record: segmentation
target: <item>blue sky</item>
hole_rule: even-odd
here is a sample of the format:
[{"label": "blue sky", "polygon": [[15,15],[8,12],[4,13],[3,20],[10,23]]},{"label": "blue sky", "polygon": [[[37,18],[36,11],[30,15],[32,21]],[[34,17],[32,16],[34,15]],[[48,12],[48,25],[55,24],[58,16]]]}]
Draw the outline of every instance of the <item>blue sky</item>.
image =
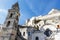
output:
[{"label": "blue sky", "polygon": [[34,16],[44,15],[48,14],[49,11],[54,8],[56,9],[60,9],[60,0],[0,0],[0,24],[3,24],[5,20],[8,13],[8,11],[7,13],[8,9],[10,9],[12,5],[13,4],[18,1],[20,9],[20,14],[21,14],[19,19],[19,23],[20,25],[24,24],[27,19],[29,19]]}]

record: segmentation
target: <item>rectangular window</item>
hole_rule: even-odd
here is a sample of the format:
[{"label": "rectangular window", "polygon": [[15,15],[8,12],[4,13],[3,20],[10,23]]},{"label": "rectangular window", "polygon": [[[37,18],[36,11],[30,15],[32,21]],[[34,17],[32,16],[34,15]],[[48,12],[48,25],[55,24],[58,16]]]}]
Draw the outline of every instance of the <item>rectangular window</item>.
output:
[{"label": "rectangular window", "polygon": [[28,36],[30,36],[30,32],[28,32]]},{"label": "rectangular window", "polygon": [[23,36],[25,36],[25,32],[23,32]]}]

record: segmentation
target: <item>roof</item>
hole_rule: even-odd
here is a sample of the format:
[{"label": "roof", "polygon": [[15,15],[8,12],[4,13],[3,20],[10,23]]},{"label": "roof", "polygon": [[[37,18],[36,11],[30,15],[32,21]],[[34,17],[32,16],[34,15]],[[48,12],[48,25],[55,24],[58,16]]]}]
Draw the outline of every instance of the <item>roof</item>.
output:
[{"label": "roof", "polygon": [[26,26],[18,25],[19,28],[35,28],[31,26]]}]

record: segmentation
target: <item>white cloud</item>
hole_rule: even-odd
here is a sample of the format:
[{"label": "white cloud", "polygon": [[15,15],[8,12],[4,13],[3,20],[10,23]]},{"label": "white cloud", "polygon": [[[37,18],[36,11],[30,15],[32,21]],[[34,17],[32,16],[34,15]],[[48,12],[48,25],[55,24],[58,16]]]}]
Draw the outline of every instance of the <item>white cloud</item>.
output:
[{"label": "white cloud", "polygon": [[7,10],[5,9],[0,9],[0,24],[3,24],[7,15]]},{"label": "white cloud", "polygon": [[0,9],[0,12],[7,13],[7,10],[5,9]]}]

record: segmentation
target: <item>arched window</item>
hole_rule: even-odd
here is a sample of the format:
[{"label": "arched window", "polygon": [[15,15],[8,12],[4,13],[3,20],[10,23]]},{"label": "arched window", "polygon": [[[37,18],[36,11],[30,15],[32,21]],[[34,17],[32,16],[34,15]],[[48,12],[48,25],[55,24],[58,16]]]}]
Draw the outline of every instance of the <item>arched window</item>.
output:
[{"label": "arched window", "polygon": [[10,18],[14,15],[11,13],[10,16]]},{"label": "arched window", "polygon": [[25,36],[25,32],[23,32],[23,36]]},{"label": "arched window", "polygon": [[39,37],[36,37],[35,40],[39,40]]},{"label": "arched window", "polygon": [[7,28],[10,24],[10,21],[7,22]]}]

